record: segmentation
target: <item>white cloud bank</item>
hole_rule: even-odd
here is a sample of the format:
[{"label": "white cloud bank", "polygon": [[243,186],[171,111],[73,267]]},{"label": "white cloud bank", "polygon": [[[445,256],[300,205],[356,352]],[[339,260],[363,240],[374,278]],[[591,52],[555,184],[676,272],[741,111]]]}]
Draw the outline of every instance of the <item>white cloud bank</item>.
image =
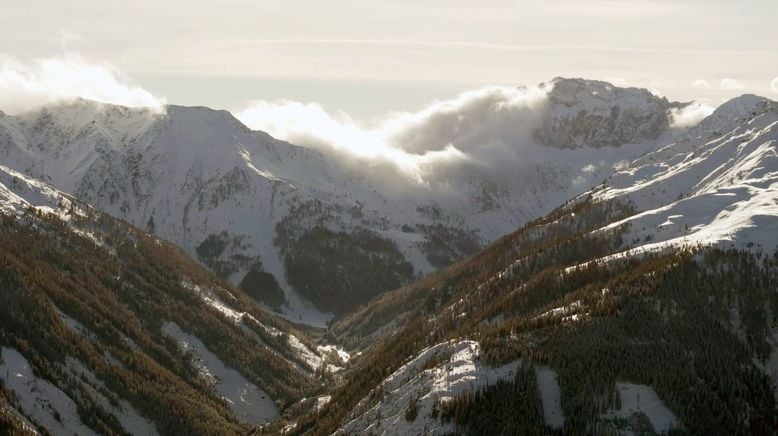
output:
[{"label": "white cloud bank", "polygon": [[770,88],[772,92],[778,94],[778,77],[777,77],[773,79],[770,84]]},{"label": "white cloud bank", "polygon": [[11,114],[23,112],[39,106],[78,97],[96,101],[134,107],[150,107],[161,111],[164,105],[164,100],[156,97],[146,90],[133,84],[115,67],[107,63],[90,61],[76,54],[69,54],[57,57],[42,58],[27,62],[0,53],[0,109]]},{"label": "white cloud bank", "polygon": [[676,108],[671,110],[672,122],[673,127],[684,128],[692,127],[696,125],[705,118],[714,112],[715,107],[699,102],[692,102],[692,103],[682,108]]},{"label": "white cloud bank", "polygon": [[491,87],[463,93],[451,100],[436,102],[416,113],[397,113],[389,115],[375,126],[367,127],[361,125],[342,112],[330,114],[317,104],[286,101],[253,101],[245,108],[235,112],[237,118],[252,129],[265,131],[274,136],[301,145],[335,152],[347,158],[393,165],[420,178],[423,172],[432,170],[432,162],[470,160],[485,166],[494,166],[506,159],[517,159],[517,145],[527,142],[543,111],[537,109],[546,102],[547,89],[539,88]]}]

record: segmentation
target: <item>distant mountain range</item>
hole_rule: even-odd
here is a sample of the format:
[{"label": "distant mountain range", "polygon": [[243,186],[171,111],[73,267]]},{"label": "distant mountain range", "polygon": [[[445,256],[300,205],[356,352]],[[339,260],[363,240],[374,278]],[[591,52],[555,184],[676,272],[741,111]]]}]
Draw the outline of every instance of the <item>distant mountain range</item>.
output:
[{"label": "distant mountain range", "polygon": [[[16,116],[0,116],[0,160],[4,165],[52,185],[112,215],[182,246],[190,255],[219,274],[293,320],[321,326],[329,317],[326,312],[343,313],[372,297],[477,252],[481,247],[604,180],[618,163],[626,162],[654,148],[659,140],[674,134],[670,110],[679,105],[637,88],[619,88],[603,82],[574,79],[558,79],[540,86],[545,98],[531,110],[532,117],[494,109],[496,116],[515,116],[516,132],[527,132],[526,136],[481,135],[480,142],[503,141],[516,154],[500,168],[475,161],[444,163],[421,182],[374,176],[345,164],[336,156],[290,144],[245,127],[228,112],[199,107],[168,106],[163,114],[82,100],[46,107]],[[475,128],[465,115],[447,113],[448,137],[453,145],[469,140]]]},{"label": "distant mountain range", "polygon": [[[227,112],[174,106],[161,113],[78,100],[0,119],[0,432],[71,434],[453,434],[777,434],[778,420],[778,103],[750,94],[731,100],[694,126],[677,127],[672,114],[685,107],[643,90],[578,79],[556,79],[537,88],[543,93],[511,135],[477,136],[485,144],[515,145],[515,153],[498,166],[474,159],[441,162],[418,178],[380,174],[323,151],[296,146],[245,127]],[[457,112],[445,114],[452,147],[472,141],[472,122]]]}]

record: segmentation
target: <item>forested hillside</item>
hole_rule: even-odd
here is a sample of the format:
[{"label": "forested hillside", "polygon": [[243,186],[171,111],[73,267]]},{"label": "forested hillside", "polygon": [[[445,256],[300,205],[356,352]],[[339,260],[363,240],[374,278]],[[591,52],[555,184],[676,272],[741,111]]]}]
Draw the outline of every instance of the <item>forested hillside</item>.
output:
[{"label": "forested hillside", "polygon": [[192,261],[180,249],[9,170],[2,172],[3,213],[0,217],[0,417],[0,432],[36,427],[53,433],[112,434],[240,434],[275,418],[298,399],[323,389],[315,374],[326,358],[302,331],[264,312],[252,299]]},{"label": "forested hillside", "polygon": [[[394,408],[391,402],[404,397],[409,425],[421,420],[414,428],[435,433],[494,434],[608,434],[628,430],[688,432],[694,434],[773,434],[778,426],[778,414],[774,394],[778,342],[775,337],[778,308],[778,253],[688,246],[664,253],[594,261],[622,246],[628,224],[603,232],[590,233],[604,222],[615,222],[635,212],[623,204],[580,199],[504,238],[471,259],[410,286],[385,295],[336,323],[332,329],[349,345],[368,347],[353,371],[322,411],[300,418],[294,430],[302,434],[352,433],[358,423],[362,431],[396,433],[395,427],[381,429],[396,418],[383,415]],[[456,359],[449,355],[429,360],[403,385],[386,384],[427,347],[465,339],[475,341],[480,346],[471,380],[481,387],[465,388],[455,394],[435,383],[427,390],[408,387],[427,377],[439,377],[439,371],[456,371]],[[657,395],[671,420],[667,428],[658,429],[651,423],[660,421],[654,409],[638,410],[621,410],[630,389],[644,389],[644,402]],[[552,373],[558,385],[562,425],[545,418],[547,386],[539,390],[538,368]],[[518,367],[512,375],[483,384],[485,370],[514,362]],[[519,407],[527,413],[509,413]]]}]

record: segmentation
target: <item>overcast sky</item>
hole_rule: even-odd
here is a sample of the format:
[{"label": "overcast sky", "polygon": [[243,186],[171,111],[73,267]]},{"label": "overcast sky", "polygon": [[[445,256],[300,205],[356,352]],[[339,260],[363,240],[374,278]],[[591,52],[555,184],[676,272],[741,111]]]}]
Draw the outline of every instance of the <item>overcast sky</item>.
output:
[{"label": "overcast sky", "polygon": [[[319,103],[329,111],[345,110],[357,119],[368,120],[388,111],[417,109],[435,99],[445,99],[465,90],[486,86],[535,84],[559,76],[586,77],[645,87],[675,100],[702,100],[716,106],[722,99],[748,92],[778,98],[778,0],[563,0],[545,1],[449,0],[431,1],[411,0],[139,0],[128,2],[97,0],[26,0],[5,8],[0,17],[0,90],[8,95],[21,86],[37,96],[77,88],[97,99],[108,93],[86,89],[96,81],[120,94],[141,102],[151,94],[170,103],[238,109],[253,100],[289,100]],[[81,68],[92,74],[73,86]],[[69,75],[67,81],[50,75]]]}]

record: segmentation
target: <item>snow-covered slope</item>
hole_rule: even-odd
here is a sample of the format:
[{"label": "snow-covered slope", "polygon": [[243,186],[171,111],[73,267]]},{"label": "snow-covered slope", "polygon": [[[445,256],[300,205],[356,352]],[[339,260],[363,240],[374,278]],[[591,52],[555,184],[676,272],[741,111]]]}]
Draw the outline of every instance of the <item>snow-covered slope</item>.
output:
[{"label": "snow-covered slope", "polygon": [[[343,310],[461,258],[528,221],[546,213],[561,202],[596,185],[611,173],[614,165],[641,155],[668,133],[670,103],[643,90],[578,79],[557,79],[544,85],[545,104],[538,104],[536,117],[517,119],[529,137],[483,139],[513,141],[516,165],[506,168],[487,167],[468,160],[416,185],[398,189],[397,182],[355,172],[335,157],[277,140],[264,133],[250,130],[228,113],[201,107],[168,106],[165,113],[100,104],[82,100],[50,106],[17,116],[0,115],[0,163],[47,182],[111,214],[176,243],[207,266],[238,284],[253,270],[272,274],[286,302],[277,309],[290,318],[321,326],[330,316],[307,303],[311,299],[326,309]],[[344,265],[330,247],[321,246],[319,227],[338,235],[351,250],[341,255],[375,267],[356,280],[359,271],[338,274]],[[317,289],[324,277],[313,273],[304,280],[289,271],[330,271],[331,289]],[[307,251],[320,260],[300,258]],[[467,138],[467,124],[459,135]],[[364,243],[368,235],[375,243]]]},{"label": "snow-covered slope", "polygon": [[[639,213],[611,226],[630,223],[626,244],[651,250],[680,245],[760,246],[769,253],[778,248],[778,103],[747,95],[726,103],[723,107],[699,124],[705,128],[698,131],[698,136],[671,143],[632,162],[629,167],[611,176],[603,186],[594,191],[594,199],[616,199],[633,204]],[[721,113],[733,114],[737,117],[725,123]],[[717,126],[715,133],[709,133],[711,125]]]}]

